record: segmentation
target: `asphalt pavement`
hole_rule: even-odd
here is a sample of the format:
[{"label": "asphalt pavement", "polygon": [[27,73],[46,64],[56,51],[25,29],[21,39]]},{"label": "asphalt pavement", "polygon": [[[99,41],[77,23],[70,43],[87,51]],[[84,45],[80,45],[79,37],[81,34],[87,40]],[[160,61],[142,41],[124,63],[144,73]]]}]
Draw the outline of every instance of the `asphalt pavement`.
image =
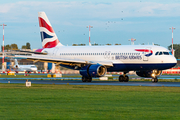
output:
[{"label": "asphalt pavement", "polygon": [[[111,81],[97,81],[87,82],[83,82],[80,80],[28,80],[31,81],[32,86],[34,84],[60,84],[64,85],[62,84],[77,85],[104,85],[121,86],[158,86],[175,87],[180,87],[180,82],[160,82],[156,83],[148,82],[142,81],[144,82],[132,82],[134,81],[127,82]],[[8,84],[15,83],[24,83],[25,85],[26,80],[2,80],[1,78],[0,83],[10,83]]]}]

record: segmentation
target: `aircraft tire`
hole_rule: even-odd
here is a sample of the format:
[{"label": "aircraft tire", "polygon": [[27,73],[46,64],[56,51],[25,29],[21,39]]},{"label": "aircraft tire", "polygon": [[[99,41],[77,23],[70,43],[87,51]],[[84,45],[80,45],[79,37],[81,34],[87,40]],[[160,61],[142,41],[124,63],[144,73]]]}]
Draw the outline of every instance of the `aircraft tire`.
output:
[{"label": "aircraft tire", "polygon": [[124,80],[124,79],[123,75],[120,75],[119,78],[119,82],[123,82]]},{"label": "aircraft tire", "polygon": [[152,78],[152,83],[157,83],[158,82],[158,78],[156,77],[157,78]]},{"label": "aircraft tire", "polygon": [[86,82],[87,81],[86,77],[82,77],[82,82]]},{"label": "aircraft tire", "polygon": [[92,80],[92,78],[90,77],[85,79],[87,79],[87,82],[91,82]]},{"label": "aircraft tire", "polygon": [[126,75],[124,78],[124,82],[128,82],[129,81],[129,77]]},{"label": "aircraft tire", "polygon": [[158,82],[158,78],[155,78],[154,81],[156,84]]}]

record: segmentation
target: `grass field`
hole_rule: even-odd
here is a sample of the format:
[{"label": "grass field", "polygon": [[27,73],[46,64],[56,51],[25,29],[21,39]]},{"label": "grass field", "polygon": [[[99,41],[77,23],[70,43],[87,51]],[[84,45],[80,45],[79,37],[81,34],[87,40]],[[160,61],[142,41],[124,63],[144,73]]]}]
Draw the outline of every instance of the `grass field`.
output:
[{"label": "grass field", "polygon": [[97,86],[89,85],[91,86],[71,85],[42,85],[32,84],[32,87],[27,88],[24,84],[0,84],[0,120],[7,119],[119,119],[138,119],[148,120],[161,119],[169,119],[174,120],[180,119],[180,87],[148,87],[120,86]]}]

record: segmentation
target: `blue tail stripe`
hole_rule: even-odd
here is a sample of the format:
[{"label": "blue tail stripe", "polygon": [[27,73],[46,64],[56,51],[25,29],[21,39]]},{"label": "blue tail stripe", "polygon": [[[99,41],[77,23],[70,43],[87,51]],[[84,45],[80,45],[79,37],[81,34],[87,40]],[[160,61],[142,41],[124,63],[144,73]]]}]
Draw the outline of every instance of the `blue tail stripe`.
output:
[{"label": "blue tail stripe", "polygon": [[54,36],[51,36],[44,32],[40,32],[41,36],[42,43],[44,39],[48,38],[52,38]]}]

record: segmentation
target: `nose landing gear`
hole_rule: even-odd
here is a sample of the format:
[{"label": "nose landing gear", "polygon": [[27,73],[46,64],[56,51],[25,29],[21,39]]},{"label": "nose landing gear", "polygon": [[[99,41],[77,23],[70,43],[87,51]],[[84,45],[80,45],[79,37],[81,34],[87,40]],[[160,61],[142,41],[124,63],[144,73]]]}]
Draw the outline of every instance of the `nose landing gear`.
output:
[{"label": "nose landing gear", "polygon": [[152,78],[152,83],[157,83],[158,82],[158,78],[156,77],[154,78]]}]

